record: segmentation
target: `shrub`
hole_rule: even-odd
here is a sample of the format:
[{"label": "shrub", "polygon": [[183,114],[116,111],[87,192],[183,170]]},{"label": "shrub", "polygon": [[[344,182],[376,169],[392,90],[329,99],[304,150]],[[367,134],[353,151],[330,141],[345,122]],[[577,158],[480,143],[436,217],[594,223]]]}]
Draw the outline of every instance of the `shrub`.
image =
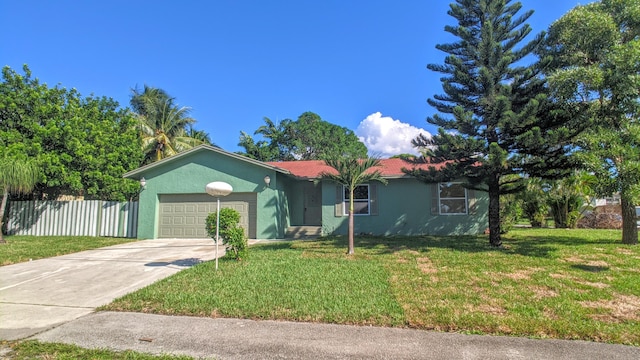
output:
[{"label": "shrub", "polygon": [[[220,210],[219,229],[219,235],[222,239],[223,244],[226,246],[226,256],[238,260],[247,257],[247,238],[245,237],[244,230],[239,224],[240,216],[239,212],[230,208],[223,208]],[[206,220],[206,226],[209,236],[215,240],[216,230],[217,212],[209,214]]]}]

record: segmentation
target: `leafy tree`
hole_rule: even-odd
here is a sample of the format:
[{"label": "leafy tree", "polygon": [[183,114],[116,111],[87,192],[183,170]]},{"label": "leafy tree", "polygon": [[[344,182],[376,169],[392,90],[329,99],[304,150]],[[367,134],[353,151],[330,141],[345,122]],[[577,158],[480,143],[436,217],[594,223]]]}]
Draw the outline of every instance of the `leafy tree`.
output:
[{"label": "leafy tree", "polygon": [[548,206],[545,200],[545,193],[542,187],[542,180],[538,178],[527,178],[525,189],[520,193],[519,197],[523,214],[529,221],[534,229],[542,227],[545,221],[545,218],[549,211]]},{"label": "leafy tree", "polygon": [[640,84],[640,3],[636,0],[603,0],[574,8],[550,27],[545,50],[553,59],[553,71],[549,72],[549,82],[555,96],[573,108],[584,109],[586,114],[595,124],[579,138],[577,154],[589,170],[595,173],[598,179],[597,190],[602,195],[609,195],[615,192],[620,192],[623,223],[622,242],[626,244],[638,244],[635,207],[640,191],[640,104],[637,99]]},{"label": "leafy tree", "polygon": [[547,183],[546,202],[548,206],[556,228],[575,228],[581,215],[581,210],[585,203],[585,199],[579,191],[576,191],[576,178],[572,177],[568,177],[563,179],[552,181]]},{"label": "leafy tree", "polygon": [[131,106],[138,117],[140,135],[142,139],[142,148],[145,156],[144,163],[148,163],[162,159],[206,142],[208,135],[204,136],[198,135],[200,138],[192,136],[188,133],[190,127],[197,121],[190,117],[191,107],[179,107],[175,102],[175,98],[171,97],[163,90],[145,85],[143,89],[132,89]]},{"label": "leafy tree", "polygon": [[536,50],[543,38],[541,34],[519,47],[532,30],[525,22],[534,11],[518,14],[522,7],[521,3],[508,0],[458,0],[451,4],[448,12],[457,22],[457,26],[446,26],[445,30],[459,39],[454,43],[440,44],[435,47],[448,54],[443,65],[429,64],[428,69],[444,74],[442,81],[444,93],[428,100],[429,104],[448,117],[437,114],[428,118],[428,122],[439,127],[438,134],[430,138],[420,136],[413,141],[413,145],[421,148],[432,163],[446,163],[442,169],[414,170],[410,172],[424,181],[434,182],[464,179],[467,187],[489,192],[489,239],[492,246],[501,246],[500,207],[500,195],[519,192],[524,186],[522,176],[515,175],[530,174],[544,176],[559,176],[570,164],[564,156],[572,134],[563,124],[568,120],[545,95],[545,82],[540,76],[538,64],[528,66],[522,65],[526,57]]},{"label": "leafy tree", "polygon": [[320,160],[342,156],[364,158],[368,155],[366,147],[351,130],[322,120],[316,113],[306,112],[299,116],[296,121],[286,119],[276,124],[268,118],[264,118],[265,123],[255,131],[253,135],[261,135],[264,140],[256,141],[245,132],[241,132],[240,141],[238,145],[244,147],[243,155],[262,161]]},{"label": "leafy tree", "polygon": [[42,179],[34,190],[34,194],[41,194],[53,199],[59,194],[82,195],[90,199],[123,200],[137,196],[139,186],[133,181],[122,178],[122,174],[140,166],[140,143],[135,127],[135,120],[127,110],[120,109],[118,103],[109,98],[84,98],[74,89],[69,90],[57,87],[51,88],[32,78],[30,69],[25,64],[23,76],[8,67],[3,68],[0,86],[0,155],[4,154],[25,156],[34,159],[41,167]]},{"label": "leafy tree", "polygon": [[39,179],[40,172],[39,168],[35,162],[31,160],[24,160],[5,156],[0,159],[0,190],[3,193],[0,205],[0,244],[6,243],[2,232],[7,201],[10,193],[24,193],[32,191]]},{"label": "leafy tree", "polygon": [[383,178],[379,170],[371,170],[381,165],[380,159],[376,158],[369,158],[361,160],[354,157],[338,158],[325,159],[325,163],[338,173],[328,172],[324,172],[320,174],[320,179],[326,179],[342,185],[350,192],[348,228],[348,249],[347,254],[354,254],[354,190],[358,185],[367,183],[373,181],[377,181],[386,184],[387,180]]}]

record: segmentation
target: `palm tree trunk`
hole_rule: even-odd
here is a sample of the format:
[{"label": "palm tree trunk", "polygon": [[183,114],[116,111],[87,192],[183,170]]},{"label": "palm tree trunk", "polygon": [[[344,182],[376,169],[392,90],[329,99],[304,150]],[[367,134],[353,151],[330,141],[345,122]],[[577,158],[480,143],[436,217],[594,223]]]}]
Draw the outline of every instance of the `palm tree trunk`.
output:
[{"label": "palm tree trunk", "polygon": [[3,236],[2,230],[4,223],[4,217],[6,205],[8,197],[8,190],[5,188],[0,206],[0,244],[6,244],[6,241]]},{"label": "palm tree trunk", "polygon": [[347,254],[350,255],[354,254],[354,213],[353,215],[354,209],[354,205],[353,196],[354,192],[352,188],[350,191],[350,204],[349,208],[348,231],[348,250]]}]

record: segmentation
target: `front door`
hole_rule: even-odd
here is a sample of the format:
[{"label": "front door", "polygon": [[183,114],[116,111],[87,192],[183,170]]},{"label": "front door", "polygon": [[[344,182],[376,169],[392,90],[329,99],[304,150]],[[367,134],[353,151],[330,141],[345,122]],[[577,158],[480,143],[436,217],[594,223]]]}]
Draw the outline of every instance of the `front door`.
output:
[{"label": "front door", "polygon": [[322,226],[322,208],[321,197],[322,199],[321,185],[310,182],[306,182],[304,189],[304,225],[317,226]]}]

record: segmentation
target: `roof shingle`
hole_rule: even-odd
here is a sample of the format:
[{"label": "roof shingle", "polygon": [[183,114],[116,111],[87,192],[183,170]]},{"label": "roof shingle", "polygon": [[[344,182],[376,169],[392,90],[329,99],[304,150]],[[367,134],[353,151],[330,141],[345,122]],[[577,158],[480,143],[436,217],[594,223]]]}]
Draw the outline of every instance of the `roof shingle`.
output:
[{"label": "roof shingle", "polygon": [[[306,161],[295,161],[273,162],[267,162],[267,164],[276,167],[289,171],[293,175],[300,178],[314,179],[319,177],[322,172],[336,173],[334,169],[326,165],[324,161],[318,160],[308,160]],[[402,170],[403,168],[410,169],[415,168],[428,169],[431,165],[439,169],[443,164],[415,164],[399,158],[392,158],[390,159],[380,159],[381,166],[373,168],[372,172],[378,169],[384,178],[400,177],[407,176]]]}]

